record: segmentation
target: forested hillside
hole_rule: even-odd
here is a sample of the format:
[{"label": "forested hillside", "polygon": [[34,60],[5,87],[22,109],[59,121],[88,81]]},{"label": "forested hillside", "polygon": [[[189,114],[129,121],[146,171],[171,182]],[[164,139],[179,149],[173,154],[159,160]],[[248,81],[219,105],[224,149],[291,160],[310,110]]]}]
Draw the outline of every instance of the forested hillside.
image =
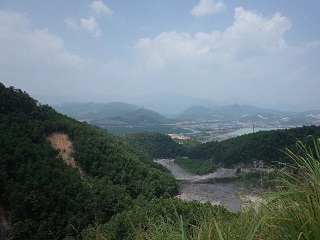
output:
[{"label": "forested hillside", "polygon": [[248,134],[220,142],[211,142],[200,145],[192,150],[189,156],[194,159],[200,159],[227,166],[234,165],[241,163],[249,163],[256,160],[262,160],[267,163],[272,164],[279,161],[284,162],[289,160],[283,152],[287,148],[296,152],[296,144],[297,140],[308,143],[312,143],[313,139],[320,137],[320,126],[304,126],[304,127],[288,129],[267,131],[263,131],[252,134]]},{"label": "forested hillside", "polygon": [[176,142],[166,135],[158,133],[151,133],[145,132],[143,133],[129,134],[124,137],[125,141],[134,148],[141,152],[146,154],[153,158],[174,158],[178,156],[185,156],[189,153],[187,147]]},{"label": "forested hillside", "polygon": [[[0,189],[1,237],[5,238],[14,237],[14,239],[62,239],[68,236],[79,237],[82,230],[88,226],[106,222],[114,215],[135,205],[143,204],[153,198],[164,196],[171,196],[177,192],[178,185],[168,171],[157,165],[146,155],[131,148],[121,139],[113,136],[102,129],[72,119],[57,113],[49,106],[41,105],[26,93],[11,87],[7,88],[0,82]],[[72,142],[74,152],[72,156],[84,172],[84,177],[81,177],[77,170],[67,165],[59,156],[59,152],[52,147],[48,139],[52,133],[65,133]]]}]

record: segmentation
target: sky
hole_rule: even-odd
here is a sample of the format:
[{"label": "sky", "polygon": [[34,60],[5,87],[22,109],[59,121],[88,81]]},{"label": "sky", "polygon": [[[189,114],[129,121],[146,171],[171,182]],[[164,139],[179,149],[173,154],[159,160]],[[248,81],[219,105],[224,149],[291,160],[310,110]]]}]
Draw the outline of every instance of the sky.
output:
[{"label": "sky", "polygon": [[259,106],[300,110],[320,109],[320,0],[283,0],[279,1],[261,0],[94,0],[0,0],[0,81],[7,86],[14,86],[47,103],[53,102],[76,101],[88,102],[133,101],[141,96],[148,98],[155,96],[180,96],[201,99],[211,99],[218,102],[231,101]]}]

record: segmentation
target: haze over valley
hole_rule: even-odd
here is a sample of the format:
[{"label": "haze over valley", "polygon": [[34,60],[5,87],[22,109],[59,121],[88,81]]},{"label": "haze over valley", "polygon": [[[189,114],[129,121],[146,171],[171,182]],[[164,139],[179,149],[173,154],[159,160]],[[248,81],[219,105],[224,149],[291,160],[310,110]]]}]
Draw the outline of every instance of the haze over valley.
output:
[{"label": "haze over valley", "polygon": [[260,108],[252,106],[235,104],[231,105],[213,105],[210,107],[196,106],[192,106],[177,114],[165,116],[151,110],[132,104],[115,102],[109,103],[65,103],[53,106],[57,111],[81,121],[85,121],[90,123],[107,129],[115,134],[124,134],[148,131],[169,134],[174,138],[191,138],[202,142],[215,141],[219,141],[244,134],[267,130],[282,129],[313,125],[320,125],[320,110],[301,112],[278,111],[278,110]]}]

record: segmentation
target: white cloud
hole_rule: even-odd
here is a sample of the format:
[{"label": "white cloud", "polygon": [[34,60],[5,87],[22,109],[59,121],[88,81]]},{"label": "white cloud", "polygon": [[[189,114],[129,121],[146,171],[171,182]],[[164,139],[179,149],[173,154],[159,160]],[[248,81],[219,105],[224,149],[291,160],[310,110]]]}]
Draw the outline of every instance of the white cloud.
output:
[{"label": "white cloud", "polygon": [[[23,14],[0,10],[0,60],[5,66],[14,65],[20,67],[28,66],[33,64],[41,66],[48,64],[59,66],[64,66],[68,68],[81,69],[84,61],[78,56],[69,53],[65,47],[63,39],[57,35],[52,33],[47,29],[34,29],[26,15]],[[20,65],[16,63],[24,63]]]},{"label": "white cloud", "polygon": [[79,30],[80,28],[76,20],[72,18],[68,18],[64,20],[65,24],[70,28],[74,30]]},{"label": "white cloud", "polygon": [[80,24],[82,28],[91,33],[96,37],[100,36],[102,33],[102,31],[99,26],[94,17],[90,16],[92,17],[86,18],[84,18],[80,19]]},{"label": "white cloud", "polygon": [[135,48],[140,55],[142,53],[149,58],[160,59],[164,63],[173,59],[178,59],[186,61],[199,59],[202,63],[204,59],[210,58],[211,60],[225,58],[230,58],[236,61],[245,59],[251,57],[259,56],[262,54],[270,54],[274,51],[280,51],[288,46],[283,37],[285,32],[290,29],[291,25],[289,19],[277,13],[270,18],[265,18],[252,12],[244,10],[243,8],[235,8],[234,23],[230,27],[223,31],[199,32],[193,35],[183,32],[164,32],[160,34],[153,39],[147,38],[141,39],[136,43]]},{"label": "white cloud", "polygon": [[226,6],[222,1],[218,0],[200,0],[198,4],[191,10],[191,14],[196,16],[198,17],[208,15],[212,15],[212,14],[220,12],[226,9]]},{"label": "white cloud", "polygon": [[[153,38],[140,39],[135,45],[138,64],[142,71],[146,71],[146,78],[153,79],[152,83],[155,89],[161,89],[169,84],[172,91],[184,91],[185,95],[200,93],[204,97],[223,98],[227,96],[234,96],[255,101],[267,101],[271,99],[288,100],[291,93],[287,93],[290,85],[299,88],[306,88],[301,79],[315,79],[312,64],[306,66],[302,59],[309,59],[305,56],[312,54],[310,49],[319,51],[319,43],[312,43],[301,46],[290,46],[285,40],[285,34],[291,27],[290,20],[278,12],[268,18],[240,7],[235,9],[233,25],[222,31],[200,32],[193,34],[175,31],[164,32]],[[297,98],[296,93],[290,97],[298,101],[304,97]],[[314,87],[307,90],[311,93],[315,93]],[[295,69],[295,77],[292,77],[292,69]],[[320,78],[319,82],[312,84],[320,87]]]},{"label": "white cloud", "polygon": [[[315,41],[292,47],[286,40],[286,34],[291,28],[290,20],[279,13],[266,17],[260,14],[241,8],[235,8],[233,23],[225,29],[194,33],[173,31],[163,32],[154,37],[139,39],[133,46],[135,59],[131,60],[130,51],[124,60],[102,62],[84,59],[69,52],[63,39],[58,35],[47,29],[38,29],[32,26],[27,15],[12,12],[0,11],[0,76],[3,81],[30,92],[55,95],[59,94],[69,96],[73,94],[85,101],[91,100],[96,101],[96,96],[101,96],[99,101],[105,101],[106,96],[119,96],[130,96],[146,93],[155,94],[169,91],[180,94],[203,98],[224,99],[231,97],[245,99],[253,104],[261,102],[280,101],[294,104],[303,101],[307,96],[311,96],[319,102],[320,77],[319,73],[320,51],[320,43]],[[65,24],[73,30],[83,29],[96,36],[102,34],[101,30],[94,17],[88,17],[80,20],[71,18],[65,19]]]},{"label": "white cloud", "polygon": [[[90,33],[94,35],[92,36],[98,37],[102,35],[102,31],[98,23],[97,22],[95,17],[91,16],[87,18],[82,18],[78,21],[72,18],[68,18],[64,20],[66,26],[74,30],[78,30],[81,28]],[[94,1],[89,4],[90,9],[94,11],[95,14],[100,15],[104,14],[108,15],[113,14],[113,11],[109,9],[107,5],[106,5],[100,0],[96,0],[98,1]]]},{"label": "white cloud", "polygon": [[0,77],[2,82],[7,86],[14,86],[22,89],[30,94],[58,96],[63,96],[72,101],[88,101],[89,97],[96,100],[99,95],[101,101],[105,101],[105,98],[123,92],[123,87],[126,80],[130,78],[130,72],[124,71],[124,63],[117,64],[113,63],[98,62],[93,59],[84,59],[76,55],[69,52],[63,39],[58,35],[45,28],[41,29],[35,28],[30,21],[27,15],[0,10]]},{"label": "white cloud", "polygon": [[75,54],[71,54],[66,48],[63,39],[59,36],[51,32],[47,29],[37,29],[33,27],[27,16],[23,14],[0,10],[0,75],[3,82],[7,82],[8,85],[13,85],[18,88],[22,88],[26,91],[42,93],[50,91],[61,91],[56,85],[63,83],[64,89],[70,89],[70,86],[65,78],[72,73],[81,73],[87,62]]},{"label": "white cloud", "polygon": [[90,7],[96,14],[100,15],[104,14],[109,15],[113,14],[113,11],[105,4],[100,0],[95,1],[91,2],[89,6],[90,6]]},{"label": "white cloud", "polygon": [[76,30],[82,29],[92,34],[94,35],[92,36],[98,37],[102,35],[102,31],[97,23],[95,18],[91,16],[91,17],[86,18],[82,18],[79,20],[79,24],[75,19],[71,18],[68,18],[64,20],[66,26],[72,29],[78,31]]}]

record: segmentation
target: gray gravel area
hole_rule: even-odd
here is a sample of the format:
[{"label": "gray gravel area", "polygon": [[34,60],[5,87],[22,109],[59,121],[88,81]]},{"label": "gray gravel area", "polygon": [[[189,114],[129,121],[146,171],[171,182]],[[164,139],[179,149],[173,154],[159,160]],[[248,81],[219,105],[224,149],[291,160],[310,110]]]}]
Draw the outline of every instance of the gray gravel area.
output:
[{"label": "gray gravel area", "polygon": [[154,161],[168,168],[175,178],[183,182],[181,186],[179,194],[177,197],[181,199],[186,201],[190,201],[195,200],[203,203],[208,202],[214,205],[218,204],[226,207],[231,211],[236,211],[240,210],[241,202],[236,188],[233,183],[205,183],[205,181],[211,180],[215,178],[219,178],[230,177],[235,176],[235,169],[219,168],[216,172],[205,175],[195,175],[188,172],[183,169],[175,163],[174,164],[174,159],[158,159]]}]

